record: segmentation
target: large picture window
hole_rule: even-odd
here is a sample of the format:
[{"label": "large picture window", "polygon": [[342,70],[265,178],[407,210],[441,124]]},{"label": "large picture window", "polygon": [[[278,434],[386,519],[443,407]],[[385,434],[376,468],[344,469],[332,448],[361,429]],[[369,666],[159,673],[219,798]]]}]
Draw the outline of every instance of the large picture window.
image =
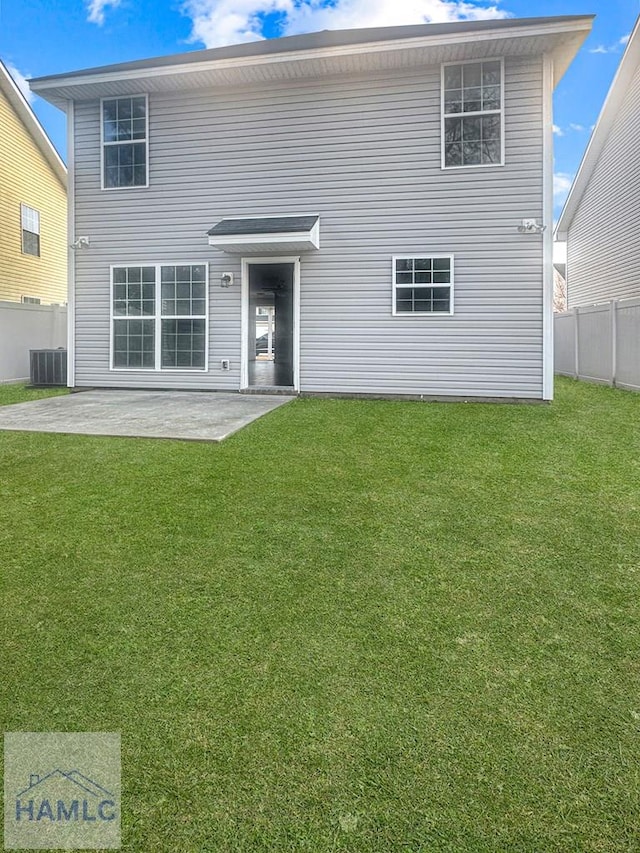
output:
[{"label": "large picture window", "polygon": [[148,185],[148,114],[147,96],[140,96],[102,100],[103,180],[103,189],[109,189],[135,187],[144,187]]},{"label": "large picture window", "polygon": [[456,167],[501,165],[503,160],[503,64],[501,60],[485,61],[443,65],[442,70],[442,164],[444,168]]},{"label": "large picture window", "polygon": [[177,370],[206,370],[207,308],[207,264],[182,265],[117,266],[112,268],[112,365],[114,369]]},{"label": "large picture window", "polygon": [[417,256],[415,257],[393,257],[393,315],[422,314],[453,314],[453,256]]}]

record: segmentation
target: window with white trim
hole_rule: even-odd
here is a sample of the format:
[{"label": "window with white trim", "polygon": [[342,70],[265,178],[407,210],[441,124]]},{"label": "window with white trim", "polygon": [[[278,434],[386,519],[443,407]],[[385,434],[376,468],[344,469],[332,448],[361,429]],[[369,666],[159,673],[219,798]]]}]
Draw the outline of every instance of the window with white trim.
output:
[{"label": "window with white trim", "polygon": [[206,370],[207,306],[207,266],[203,264],[179,265],[120,266],[112,268],[112,318],[113,346],[112,365],[114,369],[177,370]]},{"label": "window with white trim", "polygon": [[40,215],[38,211],[22,203],[21,205],[22,253],[40,257]]},{"label": "window with white trim", "polygon": [[497,60],[442,65],[442,164],[444,168],[471,166],[502,165],[503,158],[503,61]]},{"label": "window with white trim", "polygon": [[148,186],[147,166],[148,124],[147,117],[148,111],[147,96],[139,96],[102,100],[103,182],[103,189],[109,189]]},{"label": "window with white trim", "polygon": [[417,314],[453,314],[453,256],[440,256],[393,257],[393,315]]}]

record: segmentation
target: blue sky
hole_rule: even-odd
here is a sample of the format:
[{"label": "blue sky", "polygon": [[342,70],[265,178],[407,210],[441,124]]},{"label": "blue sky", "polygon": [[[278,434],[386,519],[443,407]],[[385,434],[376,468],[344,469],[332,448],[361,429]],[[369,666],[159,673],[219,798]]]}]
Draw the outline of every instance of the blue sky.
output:
[{"label": "blue sky", "polygon": [[[22,0],[13,3],[0,0],[0,56],[17,78],[46,75],[115,62],[317,30],[469,19],[579,14],[597,14],[593,32],[557,89],[555,100],[555,133],[556,213],[561,206],[619,62],[628,36],[640,11],[640,0],[431,0]],[[65,156],[64,115],[36,97],[32,106],[61,154]]]}]

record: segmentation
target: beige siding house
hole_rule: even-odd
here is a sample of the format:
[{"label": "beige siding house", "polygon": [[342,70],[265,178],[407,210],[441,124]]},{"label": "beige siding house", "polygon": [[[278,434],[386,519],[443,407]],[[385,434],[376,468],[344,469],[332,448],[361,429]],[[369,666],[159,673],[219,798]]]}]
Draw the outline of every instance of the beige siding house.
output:
[{"label": "beige siding house", "polygon": [[640,19],[631,36],[566,202],[556,230],[556,239],[567,242],[567,292],[569,309],[613,300],[640,296],[640,121]]},{"label": "beige siding house", "polygon": [[65,303],[67,299],[67,209],[66,168],[30,107],[4,65],[0,64],[0,300],[18,302]]},{"label": "beige siding house", "polygon": [[[324,32],[115,65],[31,81],[35,92],[68,112],[72,240],[88,239],[75,253],[71,281],[70,384],[79,386],[228,390],[486,399],[552,399],[552,92],[591,28],[592,18],[573,16]],[[263,334],[264,318],[270,317],[270,334]]]}]

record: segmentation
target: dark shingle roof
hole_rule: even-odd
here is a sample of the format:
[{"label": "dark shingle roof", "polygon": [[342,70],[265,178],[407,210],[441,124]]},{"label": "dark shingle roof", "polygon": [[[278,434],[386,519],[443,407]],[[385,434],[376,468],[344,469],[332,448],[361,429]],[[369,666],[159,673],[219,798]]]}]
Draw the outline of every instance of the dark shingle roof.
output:
[{"label": "dark shingle roof", "polygon": [[305,232],[310,230],[318,220],[318,216],[288,216],[284,217],[267,217],[240,219],[223,219],[207,232],[209,236],[234,235],[272,234],[276,233]]}]

